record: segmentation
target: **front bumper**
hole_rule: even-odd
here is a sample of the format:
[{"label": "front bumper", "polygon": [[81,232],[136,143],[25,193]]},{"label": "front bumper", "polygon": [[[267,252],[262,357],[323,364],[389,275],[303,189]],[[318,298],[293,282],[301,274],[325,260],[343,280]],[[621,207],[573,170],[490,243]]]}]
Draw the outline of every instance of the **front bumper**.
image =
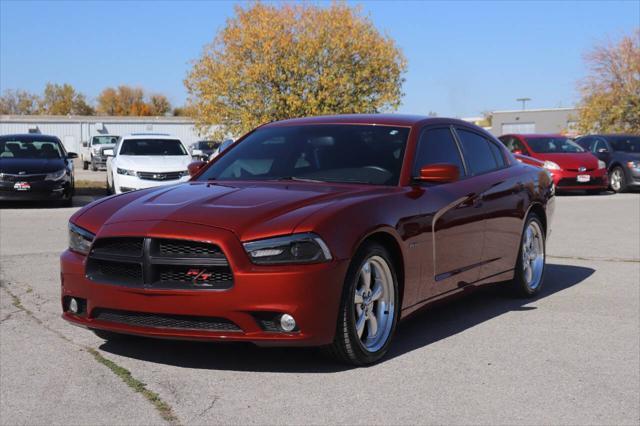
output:
[{"label": "front bumper", "polygon": [[[87,278],[85,274],[86,257],[67,250],[61,256],[61,290],[64,319],[76,325],[122,333],[161,338],[220,341],[247,341],[262,345],[317,346],[330,343],[334,336],[343,283],[348,265],[347,260],[311,265],[287,266],[257,266],[250,263],[239,241],[231,232],[215,228],[166,222],[153,222],[142,225],[143,229],[133,232],[129,224],[106,225],[100,232],[100,236],[150,236],[156,238],[192,238],[217,244],[226,254],[234,276],[233,286],[226,290],[170,290],[135,288],[96,282]],[[175,328],[161,326],[144,326],[98,320],[95,314],[105,309],[158,315],[224,319],[240,328],[236,331]],[[262,314],[287,313],[295,318],[298,330],[294,332],[268,331],[258,320]],[[67,308],[69,296],[86,300],[86,312],[74,316]],[[180,235],[176,235],[175,229],[180,229]]]},{"label": "front bumper", "polygon": [[[589,171],[581,172],[562,170],[556,170],[550,171],[556,188],[559,191],[590,190],[606,190],[609,185],[608,175],[606,169],[598,169]],[[589,182],[578,182],[578,175],[589,175]]]},{"label": "front bumper", "polygon": [[5,201],[35,201],[58,200],[62,199],[68,193],[69,182],[63,179],[58,181],[45,181],[29,182],[30,189],[26,190],[19,190],[15,189],[16,182],[0,182],[0,200]]},{"label": "front bumper", "polygon": [[115,184],[116,192],[118,193],[161,186],[171,185],[189,181],[190,176],[184,176],[178,179],[170,180],[148,180],[142,179],[136,176],[123,175],[117,174],[115,180]]}]

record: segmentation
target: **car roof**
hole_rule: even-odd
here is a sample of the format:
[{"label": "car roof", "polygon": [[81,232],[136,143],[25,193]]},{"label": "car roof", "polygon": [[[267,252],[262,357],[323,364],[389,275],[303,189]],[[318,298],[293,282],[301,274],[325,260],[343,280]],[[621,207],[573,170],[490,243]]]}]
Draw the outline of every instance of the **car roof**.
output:
[{"label": "car roof", "polygon": [[122,139],[159,139],[168,139],[175,140],[179,138],[166,133],[132,133],[123,136]]},{"label": "car roof", "polygon": [[60,142],[59,138],[55,136],[36,133],[29,133],[27,134],[15,134],[1,135],[0,140],[18,140],[31,141],[35,140],[39,141],[43,141]]},{"label": "car roof", "polygon": [[297,118],[277,121],[266,124],[261,127],[276,127],[294,125],[325,124],[354,124],[387,125],[409,127],[419,124],[461,124],[476,127],[470,123],[458,119],[400,114],[346,114],[342,115],[332,115]]},{"label": "car roof", "polygon": [[527,138],[529,139],[542,138],[557,137],[568,138],[566,135],[549,133],[551,134],[523,134],[509,133],[511,134],[507,134],[500,136],[517,136]]}]

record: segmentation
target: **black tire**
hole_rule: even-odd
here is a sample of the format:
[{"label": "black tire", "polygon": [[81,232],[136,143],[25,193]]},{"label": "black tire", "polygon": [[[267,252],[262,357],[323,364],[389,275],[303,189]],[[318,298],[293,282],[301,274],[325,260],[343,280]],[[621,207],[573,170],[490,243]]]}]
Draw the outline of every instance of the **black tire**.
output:
[{"label": "black tire", "polygon": [[[535,213],[531,213],[527,216],[521,237],[514,275],[514,279],[510,283],[510,290],[513,295],[517,297],[531,298],[536,296],[540,292],[544,282],[544,273],[546,265],[546,232],[540,219]],[[525,275],[523,264],[523,247],[525,238],[525,234],[529,226],[533,221],[541,231],[542,245],[543,252],[542,269],[541,275],[536,286],[532,288],[527,282]]]},{"label": "black tire", "polygon": [[89,166],[89,162],[85,161],[83,161],[83,170],[88,170]]},{"label": "black tire", "polygon": [[91,170],[95,172],[97,172],[99,170],[97,165],[96,163],[92,161],[91,166]]},{"label": "black tire", "polygon": [[65,198],[60,202],[62,207],[72,207],[73,203],[73,197],[71,196],[67,196],[69,197]]},{"label": "black tire", "polygon": [[96,329],[92,329],[93,333],[100,338],[109,341],[119,341],[126,340],[134,338],[134,336],[125,334],[117,333],[105,330]]},{"label": "black tire", "polygon": [[619,173],[621,177],[619,184],[619,187],[616,188],[615,185],[610,184],[610,187],[614,192],[619,193],[623,193],[627,191],[627,187],[626,176],[624,171],[622,167],[618,166],[615,166],[611,171],[611,176],[615,175],[613,174],[615,173]]},{"label": "black tire", "polygon": [[[387,352],[396,330],[400,308],[397,275],[390,255],[387,249],[378,243],[366,243],[358,251],[352,261],[345,279],[334,341],[331,345],[325,348],[328,355],[341,362],[357,366],[372,364],[380,360]],[[372,352],[366,349],[358,336],[356,329],[356,310],[353,300],[357,284],[360,270],[366,261],[374,256],[378,256],[386,262],[390,270],[393,282],[394,306],[390,331],[384,343],[379,350]]]},{"label": "black tire", "polygon": [[112,188],[109,183],[108,176],[106,179],[106,194],[108,195],[112,195],[114,193]]}]

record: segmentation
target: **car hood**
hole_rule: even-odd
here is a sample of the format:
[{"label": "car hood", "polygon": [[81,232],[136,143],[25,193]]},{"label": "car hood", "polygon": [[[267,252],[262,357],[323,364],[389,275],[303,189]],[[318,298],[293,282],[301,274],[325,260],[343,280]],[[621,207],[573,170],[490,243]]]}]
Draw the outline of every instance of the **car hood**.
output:
[{"label": "car hood", "polygon": [[117,166],[121,168],[130,169],[137,171],[161,172],[186,170],[188,165],[192,160],[190,155],[164,156],[130,156],[125,155],[117,157]]},{"label": "car hood", "polygon": [[581,152],[579,153],[536,153],[533,157],[543,161],[551,161],[559,165],[563,169],[577,169],[580,167],[585,167],[588,169],[598,169],[598,159],[590,153],[586,152]]},{"label": "car hood", "polygon": [[63,159],[42,159],[12,158],[0,158],[0,173],[15,174],[41,174],[50,173],[65,168],[66,165]]},{"label": "car hood", "polygon": [[102,225],[140,221],[169,221],[196,224],[226,229],[234,233],[242,240],[251,240],[268,236],[292,233],[297,225],[319,210],[344,197],[370,196],[386,189],[367,187],[356,185],[330,185],[299,183],[234,183],[230,185],[201,182],[188,183],[142,191],[138,191],[107,199],[91,208],[86,212],[73,219],[78,225],[96,233]]}]

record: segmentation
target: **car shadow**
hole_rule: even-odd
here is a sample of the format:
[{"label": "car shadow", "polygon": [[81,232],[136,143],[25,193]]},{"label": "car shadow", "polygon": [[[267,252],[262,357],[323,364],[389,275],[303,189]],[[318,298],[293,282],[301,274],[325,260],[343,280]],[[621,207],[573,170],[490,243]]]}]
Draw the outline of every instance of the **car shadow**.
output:
[{"label": "car shadow", "polygon": [[[107,341],[99,347],[106,352],[141,360],[186,368],[264,372],[299,373],[329,373],[347,370],[354,367],[337,363],[327,358],[318,350],[311,348],[261,348],[248,343],[212,343],[135,338]],[[579,284],[595,272],[592,268],[555,264],[547,264],[543,288],[537,299],[519,299],[508,297],[498,286],[489,287],[466,296],[422,311],[401,323],[389,352],[382,362],[389,360],[456,334],[510,311],[526,311],[536,309],[528,304]]]}]

